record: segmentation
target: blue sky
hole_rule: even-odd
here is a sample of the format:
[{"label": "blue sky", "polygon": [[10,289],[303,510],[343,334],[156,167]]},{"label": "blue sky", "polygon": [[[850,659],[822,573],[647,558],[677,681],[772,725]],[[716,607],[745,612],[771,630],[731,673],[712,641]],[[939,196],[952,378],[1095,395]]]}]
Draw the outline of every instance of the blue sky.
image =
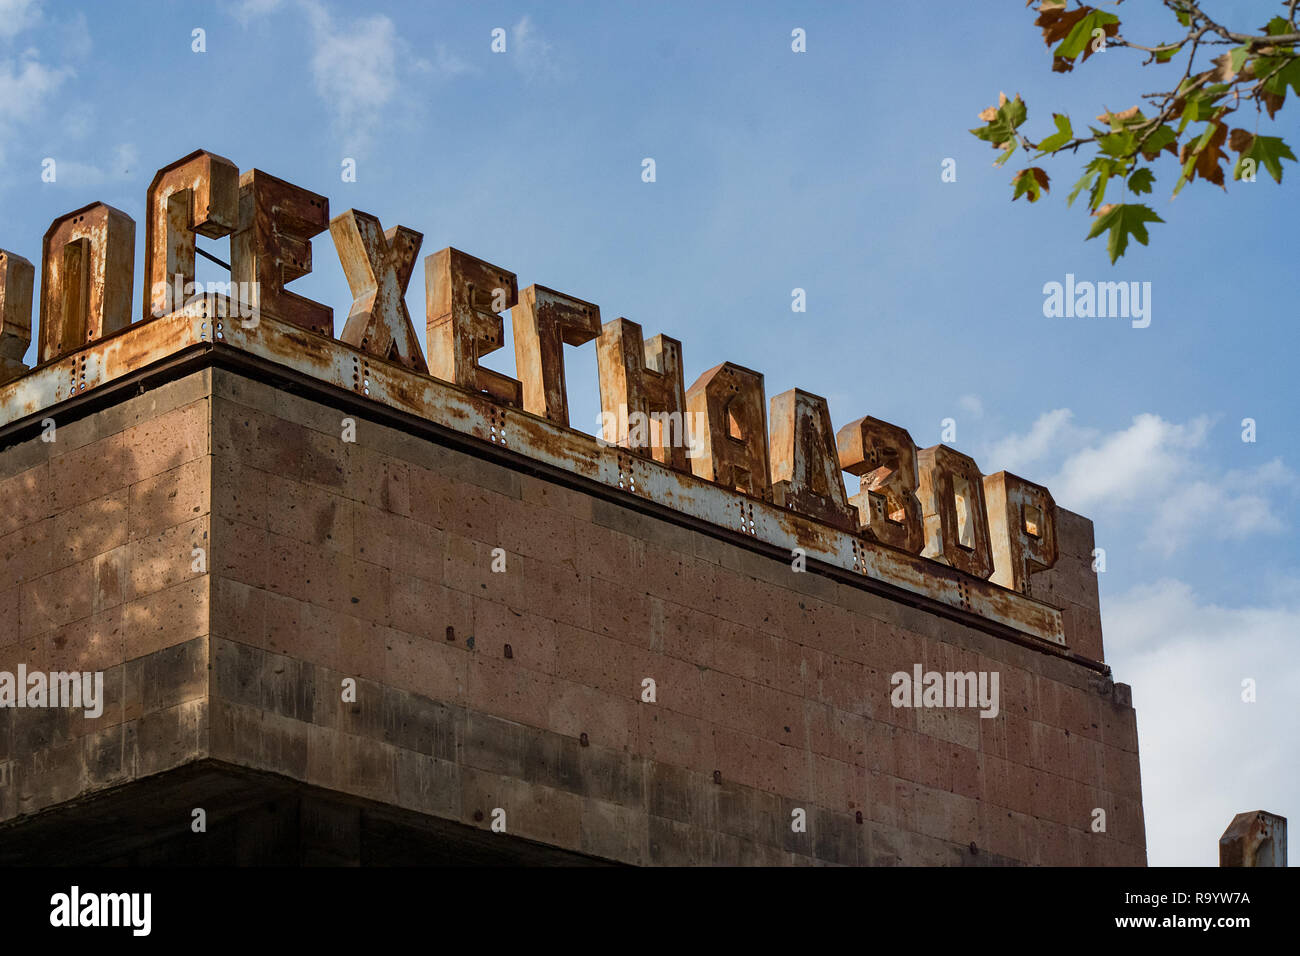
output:
[{"label": "blue sky", "polygon": [[[1115,48],[1060,76],[1022,3],[427,3],[264,0],[93,4],[0,0],[0,246],[39,263],[41,234],[57,215],[101,199],[137,220],[137,304],[140,296],[145,191],[155,170],[200,146],[327,195],[334,215],[352,206],[425,233],[422,255],[450,245],[601,306],[603,320],[624,316],[683,341],[688,382],[723,360],[763,371],[769,396],[796,386],[828,397],[836,427],[867,413],[908,428],[920,446],[937,443],[943,418],[957,420],[957,444],[990,473],[1006,468],[1051,487],[1059,504],[1092,517],[1108,562],[1101,583],[1107,655],[1118,680],[1132,683],[1138,712],[1150,863],[1216,864],[1216,839],[1236,811],[1261,808],[1297,817],[1300,779],[1295,689],[1300,680],[1300,569],[1293,273],[1296,166],[1288,163],[1283,184],[1191,185],[1172,203],[1173,160],[1158,165],[1151,239],[1112,267],[1083,210],[1063,204],[1083,162],[1066,158],[1047,163],[1052,193],[1036,206],[1010,201],[1009,178],[1023,157],[994,169],[994,151],[967,132],[1001,91],[1026,98],[1031,138],[1051,133],[1051,112],[1068,112],[1078,130],[1106,107],[1117,111],[1173,84],[1181,67],[1139,68],[1137,56]],[[1043,285],[1065,278],[1151,282],[1152,323],[1043,317]],[[317,239],[314,271],[293,289],[333,306],[339,328],[352,299],[330,242]],[[573,425],[594,432],[598,407],[593,345],[567,355]],[[1123,4],[1125,32],[1138,41],[1173,39],[1178,28],[1163,10]],[[1213,13],[1238,29],[1259,27],[1277,4],[1216,2]],[[1292,104],[1259,131],[1296,141],[1298,106]],[[407,299],[422,327],[423,269],[417,269]],[[506,30],[507,52],[491,53],[491,30]],[[807,31],[807,53],[791,52],[793,28]],[[807,312],[790,311],[793,288],[806,289]],[[357,182],[341,182],[341,162],[356,159]],[[1257,442],[1240,440],[1245,417],[1257,421]],[[40,180],[45,157],[56,159],[57,182]],[[1257,681],[1257,702],[1240,700],[1245,678]],[[641,181],[643,158],[656,160],[656,182]],[[956,182],[941,182],[943,159],[956,160]],[[509,347],[486,363],[511,372]],[[202,28],[207,52],[192,52],[192,30]],[[201,243],[226,259],[228,240]],[[1256,128],[1244,109],[1232,125]]]}]

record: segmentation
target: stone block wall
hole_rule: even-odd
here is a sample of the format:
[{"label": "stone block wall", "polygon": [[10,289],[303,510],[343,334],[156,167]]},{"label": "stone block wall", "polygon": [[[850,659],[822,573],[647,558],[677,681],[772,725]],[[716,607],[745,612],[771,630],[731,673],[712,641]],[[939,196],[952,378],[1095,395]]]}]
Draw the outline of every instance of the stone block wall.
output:
[{"label": "stone block wall", "polygon": [[[639,506],[485,459],[339,407],[326,390],[303,396],[230,370],[206,369],[60,426],[54,444],[34,438],[0,451],[0,499],[23,503],[0,518],[0,669],[103,668],[110,702],[99,720],[52,710],[0,710],[0,823],[184,764],[207,760],[244,767],[489,831],[503,810],[507,835],[615,861],[646,864],[1143,865],[1145,857],[1135,719],[1126,688],[1047,647],[1030,647],[831,577],[805,572],[717,533],[668,521]],[[998,672],[1000,714],[987,720],[974,709],[892,707],[890,674],[923,670]],[[1102,659],[1096,595],[1065,570],[1035,576],[1034,595],[1066,610],[1067,643],[1081,656]],[[1091,560],[1091,524],[1064,512],[1060,530],[1062,562]],[[205,550],[206,574],[193,571],[194,548]],[[1093,832],[1095,809],[1105,811],[1106,832]],[[355,441],[344,441],[345,418],[354,419]]]},{"label": "stone block wall", "polygon": [[102,672],[104,704],[99,717],[88,717],[84,708],[0,708],[0,822],[183,765],[207,752],[209,593],[211,580],[194,554],[210,548],[210,473],[211,373],[205,371],[78,419],[52,412],[41,435],[0,450],[0,630],[0,672]]}]

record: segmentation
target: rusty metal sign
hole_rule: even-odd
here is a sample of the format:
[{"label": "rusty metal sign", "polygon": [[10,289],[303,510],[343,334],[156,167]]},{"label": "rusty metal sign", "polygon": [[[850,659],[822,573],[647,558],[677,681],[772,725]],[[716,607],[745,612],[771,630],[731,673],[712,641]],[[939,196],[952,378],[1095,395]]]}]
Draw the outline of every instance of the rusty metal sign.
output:
[{"label": "rusty metal sign", "polygon": [[[422,353],[404,299],[423,237],[403,225],[384,231],[376,217],[352,209],[330,221],[328,199],[254,169],[239,176],[233,163],[201,149],[161,170],[148,190],[144,320],[129,326],[134,222],[103,203],[89,206],[55,220],[43,243],[38,365],[29,371],[20,361],[30,342],[34,268],[26,259],[0,249],[0,427],[46,412],[64,400],[165,360],[186,348],[236,349],[393,409],[710,523],[976,615],[1059,646],[1064,644],[1061,611],[1030,597],[1032,577],[1057,563],[1056,506],[1048,490],[1003,472],[985,477],[972,458],[943,445],[918,451],[905,429],[865,416],[834,433],[826,400],[797,388],[774,397],[770,433],[762,374],[728,362],[714,367],[683,390],[681,342],[661,335],[645,340],[639,325],[621,317],[601,326],[599,306],[541,286],[519,292],[515,274],[450,247],[425,257],[427,353]],[[339,339],[333,336],[333,309],[286,290],[285,285],[312,270],[312,239],[329,228],[355,299]],[[255,319],[239,321],[243,304],[220,294],[174,295],[193,278],[195,235],[231,236],[231,285],[251,287]],[[602,426],[599,438],[571,429],[563,349],[597,340]],[[484,368],[478,361],[503,345],[502,312],[512,314],[518,379]],[[842,470],[863,478],[859,494],[846,496]]]}]

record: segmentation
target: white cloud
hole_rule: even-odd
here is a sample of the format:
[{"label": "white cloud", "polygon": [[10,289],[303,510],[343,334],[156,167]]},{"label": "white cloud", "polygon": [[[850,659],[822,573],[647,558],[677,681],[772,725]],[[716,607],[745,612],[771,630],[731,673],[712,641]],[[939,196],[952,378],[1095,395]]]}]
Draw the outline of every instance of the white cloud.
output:
[{"label": "white cloud", "polygon": [[1167,422],[1157,415],[1145,413],[1135,417],[1130,427],[1112,434],[1094,446],[1078,451],[1067,458],[1057,476],[1050,485],[1058,502],[1074,510],[1087,510],[1098,504],[1122,504],[1166,490],[1180,475],[1188,474],[1189,464],[1186,453],[1203,445],[1211,423],[1208,417],[1202,416],[1182,425]]},{"label": "white cloud", "polygon": [[5,161],[4,143],[14,140],[16,128],[23,123],[33,120],[46,112],[48,100],[65,80],[74,75],[70,68],[50,68],[41,62],[35,49],[27,49],[18,60],[0,58],[0,165]]},{"label": "white cloud", "polygon": [[1078,440],[1079,430],[1072,428],[1073,412],[1068,409],[1057,409],[1041,414],[1025,435],[1013,435],[991,444],[983,457],[996,469],[1018,473],[1027,465],[1041,461],[1053,451],[1064,452],[1073,447],[1072,442]]},{"label": "white cloud", "polygon": [[75,17],[59,25],[59,30],[63,55],[73,59],[83,59],[91,54],[93,47],[93,42],[85,13],[78,13]]},{"label": "white cloud", "polygon": [[512,28],[508,52],[515,67],[529,82],[541,78],[558,76],[559,72],[553,52],[553,47],[526,14]]},{"label": "white cloud", "polygon": [[[434,45],[434,62],[416,56],[392,19],[382,14],[352,19],[338,19],[322,0],[296,0],[295,6],[306,18],[312,37],[311,71],[316,92],[328,107],[344,154],[356,156],[366,153],[385,121],[385,111],[399,94],[404,77],[412,73],[454,76],[473,71],[472,67],[442,44]],[[230,8],[231,14],[245,24],[281,10],[284,0],[244,0]]]},{"label": "white cloud", "polygon": [[8,39],[33,26],[41,20],[41,0],[0,0],[0,39]]},{"label": "white cloud", "polygon": [[78,102],[68,106],[63,112],[62,131],[69,139],[76,140],[84,139],[91,133],[95,126],[96,112],[92,104],[85,102]]},{"label": "white cloud", "polygon": [[1168,557],[1201,537],[1208,542],[1240,540],[1257,534],[1276,534],[1287,529],[1281,499],[1300,493],[1300,478],[1279,459],[1250,469],[1227,470],[1215,465],[1208,440],[1213,419],[1202,415],[1180,425],[1148,413],[1137,415],[1128,427],[1106,434],[1076,425],[1070,409],[1057,409],[1041,414],[1026,433],[1011,435],[981,449],[980,459],[994,470],[1007,470],[1047,485],[1059,505],[1091,516],[1100,523],[1121,522],[1135,531],[1137,542]]},{"label": "white cloud", "polygon": [[455,76],[467,73],[474,73],[479,72],[472,64],[451,52],[445,44],[440,43],[435,45],[435,61],[432,65],[426,60],[420,60],[415,64],[423,72],[436,72],[446,75]]},{"label": "white cloud", "polygon": [[1153,519],[1147,530],[1145,545],[1162,551],[1168,556],[1187,544],[1199,532],[1215,540],[1239,540],[1254,534],[1276,534],[1284,531],[1285,525],[1279,518],[1271,491],[1275,489],[1294,490],[1297,484],[1296,475],[1284,466],[1279,458],[1255,469],[1226,472],[1214,481],[1195,480],[1162,497],[1156,506]]},{"label": "white cloud", "polygon": [[[0,164],[5,163],[5,143],[21,142],[22,127],[58,112],[50,102],[63,84],[77,74],[71,66],[49,66],[36,46],[14,46],[15,54],[0,57]],[[86,14],[80,12],[65,20],[48,20],[43,16],[42,0],[0,0],[0,41],[9,41],[28,29],[40,25],[39,38],[48,53],[52,47],[55,62],[66,63],[88,57],[93,47]],[[86,134],[87,124],[85,115],[70,116],[85,105],[62,111],[67,123],[61,122],[54,127],[41,132],[58,143],[70,127],[75,130],[73,138]]]},{"label": "white cloud", "polygon": [[232,15],[241,22],[245,24],[255,18],[265,16],[276,11],[282,5],[282,0],[239,0],[231,9]]},{"label": "white cloud", "polygon": [[61,159],[55,156],[56,164],[57,184],[81,187],[100,185],[112,182],[129,181],[138,170],[140,155],[137,146],[128,143],[119,145],[113,149],[109,157],[101,162],[84,162],[74,159]]},{"label": "white cloud", "polygon": [[1183,424],[1169,423],[1155,414],[1136,415],[1132,425],[1066,457],[1058,475],[1048,483],[1059,505],[1109,520],[1139,512],[1146,520],[1140,543],[1169,557],[1200,538],[1210,541],[1241,540],[1256,534],[1278,534],[1287,528],[1279,498],[1293,496],[1300,488],[1297,475],[1277,459],[1255,468],[1223,471],[1211,464],[1206,441],[1212,420],[1203,415]]},{"label": "white cloud", "polygon": [[405,54],[400,45],[396,27],[392,20],[382,15],[356,20],[339,27],[322,9],[322,15],[313,17],[315,41],[312,68],[317,93],[333,108],[339,133],[343,137],[345,150],[355,152],[366,145],[377,130],[383,109],[393,98],[399,87],[397,65]]},{"label": "white cloud", "polygon": [[0,123],[28,120],[39,114],[43,108],[45,99],[56,90],[66,79],[74,74],[70,68],[51,68],[39,61],[37,51],[30,49],[24,52],[19,60],[0,60]]},{"label": "white cloud", "polygon": [[984,406],[979,396],[972,394],[968,394],[960,397],[957,401],[958,408],[971,417],[976,418],[982,418],[984,414]]},{"label": "white cloud", "polygon": [[[1107,654],[1119,679],[1132,685],[1139,730],[1144,805],[1150,863],[1154,865],[1217,865],[1217,839],[1237,812],[1264,808],[1292,818],[1300,811],[1300,756],[1293,709],[1294,689],[1300,681],[1300,659],[1295,650],[1295,635],[1300,632],[1300,602],[1278,603],[1268,608],[1227,607],[1199,600],[1191,585],[1180,581],[1164,580],[1106,601],[1103,614]],[[1256,681],[1257,702],[1242,701],[1242,680]]]}]

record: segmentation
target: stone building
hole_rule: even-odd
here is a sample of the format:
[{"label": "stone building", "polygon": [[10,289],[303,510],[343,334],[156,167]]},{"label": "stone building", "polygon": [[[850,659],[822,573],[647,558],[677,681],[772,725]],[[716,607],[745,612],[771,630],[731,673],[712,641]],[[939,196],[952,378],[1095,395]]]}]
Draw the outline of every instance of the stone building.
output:
[{"label": "stone building", "polygon": [[[946,444],[918,451],[904,429],[865,416],[833,433],[825,400],[797,389],[766,400],[760,373],[725,363],[684,387],[681,344],[541,285],[520,290],[511,271],[449,248],[425,258],[426,336],[418,336],[403,301],[423,236],[351,209],[331,220],[327,198],[201,150],[159,171],[148,193],[142,312],[132,315],[134,222],[100,203],[61,217],[44,236],[37,325],[32,319],[37,266],[0,250],[0,860],[6,863],[86,862],[999,865],[1145,865],[1135,710],[1104,661],[1091,522],[1056,506],[1048,490],[1004,472],[989,474]],[[312,268],[312,239],[328,229],[356,299],[336,339],[331,309],[284,288]],[[596,341],[605,429],[600,439],[571,428],[564,382],[565,347]],[[194,289],[195,235],[230,239],[230,287]],[[502,345],[504,311],[512,312],[517,378],[480,367],[478,359]],[[861,476],[861,492],[847,496],[842,471]],[[36,365],[21,362],[38,328]]]}]

